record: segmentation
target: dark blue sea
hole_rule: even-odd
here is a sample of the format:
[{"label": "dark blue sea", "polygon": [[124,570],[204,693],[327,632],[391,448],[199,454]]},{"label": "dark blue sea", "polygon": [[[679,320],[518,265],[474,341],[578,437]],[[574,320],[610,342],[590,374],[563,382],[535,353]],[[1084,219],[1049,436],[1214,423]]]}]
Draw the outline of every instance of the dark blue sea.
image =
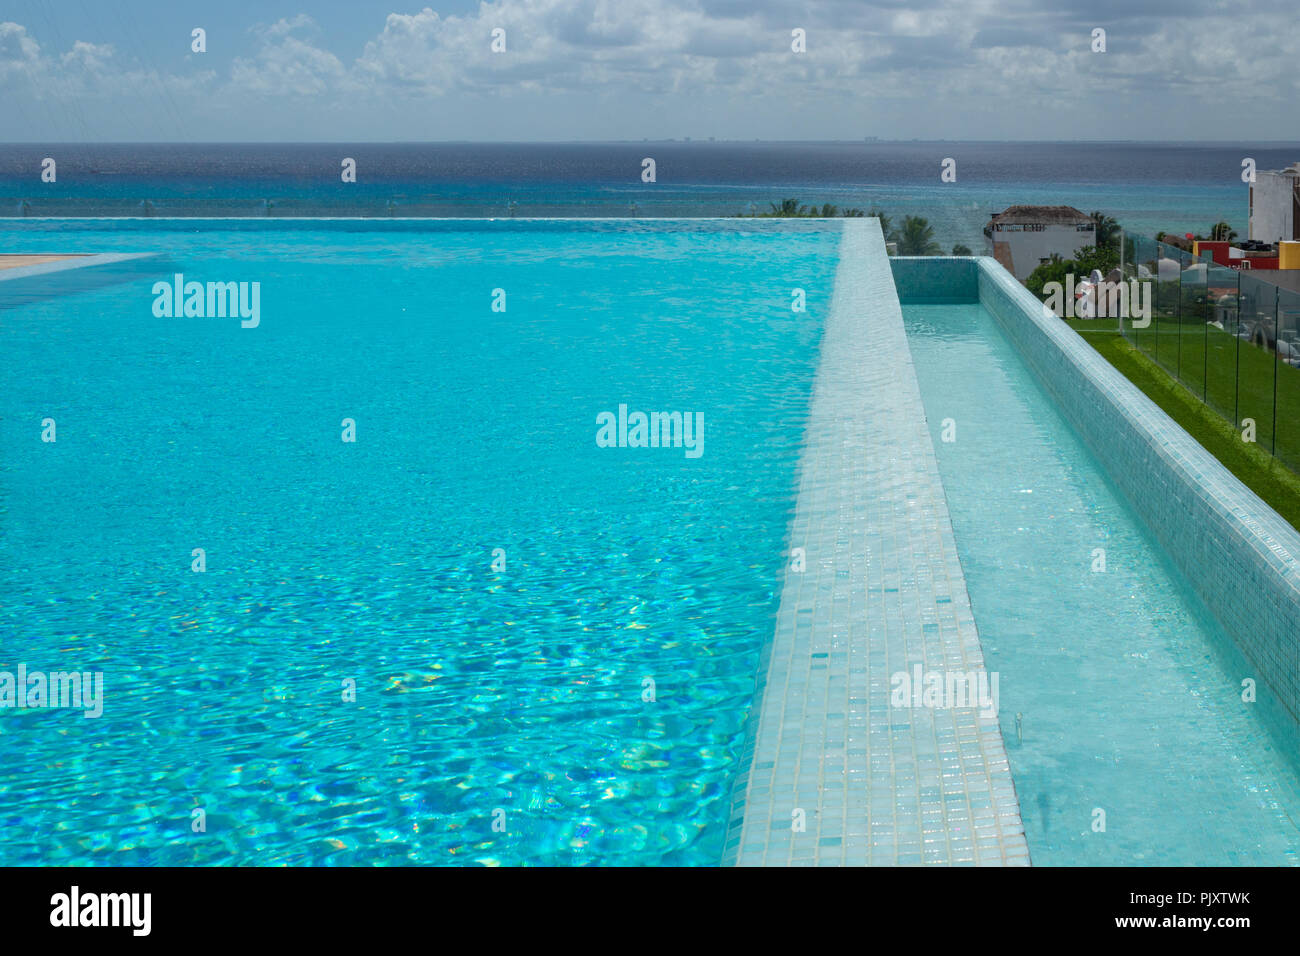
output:
[{"label": "dark blue sea", "polygon": [[[669,217],[726,216],[764,210],[786,198],[885,211],[888,216],[924,215],[945,247],[960,242],[980,251],[989,214],[1012,204],[1066,204],[1115,216],[1130,232],[1204,232],[1221,219],[1246,236],[1249,192],[1241,177],[1243,157],[1254,158],[1259,169],[1280,168],[1300,160],[1300,144],[1034,143],[888,142],[794,143],[672,142],[542,144],[0,144],[0,216],[122,216]],[[344,157],[356,160],[357,182],[342,183],[340,172]],[[41,160],[56,159],[57,182],[41,182]],[[956,159],[956,182],[940,182],[941,163]],[[655,159],[656,182],[642,182],[643,159]]]}]

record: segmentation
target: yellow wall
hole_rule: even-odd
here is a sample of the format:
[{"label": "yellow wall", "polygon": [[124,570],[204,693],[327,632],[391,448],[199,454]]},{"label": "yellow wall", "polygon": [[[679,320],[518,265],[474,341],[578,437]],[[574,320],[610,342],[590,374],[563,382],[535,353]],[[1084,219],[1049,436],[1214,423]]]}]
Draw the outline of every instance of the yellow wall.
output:
[{"label": "yellow wall", "polygon": [[1279,269],[1300,269],[1300,241],[1281,241],[1279,245]]}]

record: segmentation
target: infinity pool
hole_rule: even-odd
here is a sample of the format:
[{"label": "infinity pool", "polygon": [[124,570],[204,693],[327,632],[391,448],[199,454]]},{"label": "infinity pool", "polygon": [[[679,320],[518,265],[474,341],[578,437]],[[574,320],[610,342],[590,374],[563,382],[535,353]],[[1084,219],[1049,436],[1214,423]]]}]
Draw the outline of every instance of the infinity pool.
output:
[{"label": "infinity pool", "polygon": [[[1295,724],[1263,692],[1255,703],[1242,702],[1242,679],[1259,676],[1208,614],[1046,396],[982,305],[903,305],[904,319],[987,667],[1001,676],[1000,719],[1033,861],[1040,865],[1276,865],[1300,863],[1300,771]],[[950,441],[944,441],[944,419],[951,419]]]},{"label": "infinity pool", "polygon": [[[1087,864],[1300,864],[1300,786],[1296,726],[1261,680],[1257,702],[1242,700],[1242,679],[1258,677],[1176,567],[1152,537],[981,305],[898,305],[877,223],[700,221],[137,221],[0,224],[0,251],[157,253],[124,264],[103,287],[47,275],[39,292],[0,280],[0,864],[717,865],[750,833],[762,861],[1025,862]],[[895,708],[891,667],[985,667],[999,678],[998,716]],[[102,713],[5,703],[7,673],[102,674]]]},{"label": "infinity pool", "polygon": [[[762,644],[770,639],[805,418],[839,240],[837,224],[641,223],[292,224],[47,222],[0,227],[0,251],[156,251],[169,257],[128,282],[0,310],[0,670],[102,671],[103,717],[38,708],[0,710],[0,864],[717,864]],[[597,416],[621,408],[702,415],[702,455],[677,447],[599,447]],[[154,284],[185,281],[260,283],[260,320],[156,316]],[[41,441],[46,418],[55,420],[56,441]],[[804,290],[806,311],[792,310],[794,287]]]}]

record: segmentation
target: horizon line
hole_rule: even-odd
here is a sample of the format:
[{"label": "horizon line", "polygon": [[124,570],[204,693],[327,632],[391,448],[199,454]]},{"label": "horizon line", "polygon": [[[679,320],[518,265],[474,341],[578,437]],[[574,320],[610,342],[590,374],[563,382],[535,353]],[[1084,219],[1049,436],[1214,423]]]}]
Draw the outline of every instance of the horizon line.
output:
[{"label": "horizon line", "polygon": [[1300,140],[1252,140],[1230,139],[1208,140],[1148,139],[939,139],[917,138],[896,139],[874,138],[852,139],[786,139],[645,138],[641,139],[501,140],[452,139],[440,140],[271,140],[46,140],[0,141],[0,147],[90,146],[94,145],[151,146],[221,146],[330,146],[463,145],[486,146],[619,145],[657,144],[696,145],[881,145],[942,143],[1008,145],[1163,145],[1218,146],[1245,145],[1283,147],[1300,147]]}]

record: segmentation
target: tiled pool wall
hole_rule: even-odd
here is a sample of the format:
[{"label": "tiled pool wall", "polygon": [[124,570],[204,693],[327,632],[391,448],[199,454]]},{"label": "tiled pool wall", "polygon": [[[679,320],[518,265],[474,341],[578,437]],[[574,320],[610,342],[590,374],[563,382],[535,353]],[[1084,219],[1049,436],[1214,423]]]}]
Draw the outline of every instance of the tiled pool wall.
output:
[{"label": "tiled pool wall", "polygon": [[920,667],[985,675],[985,664],[878,221],[848,219],[843,226],[836,277],[805,435],[790,546],[806,552],[806,568],[786,569],[773,640],[765,650],[740,773],[735,781],[724,865],[898,865],[941,864],[1028,865],[1030,857],[998,718],[975,707],[899,708],[891,705],[891,675]]},{"label": "tiled pool wall", "polygon": [[1300,535],[1070,328],[1064,324],[995,261],[986,257],[962,258],[893,258],[891,264],[900,300],[906,303],[980,302],[1004,330],[1034,374],[1210,610],[1258,672],[1258,676],[1294,717],[1300,717]]},{"label": "tiled pool wall", "polygon": [[890,263],[897,294],[902,304],[967,304],[979,301],[979,259],[966,257],[933,258],[890,257]]}]

